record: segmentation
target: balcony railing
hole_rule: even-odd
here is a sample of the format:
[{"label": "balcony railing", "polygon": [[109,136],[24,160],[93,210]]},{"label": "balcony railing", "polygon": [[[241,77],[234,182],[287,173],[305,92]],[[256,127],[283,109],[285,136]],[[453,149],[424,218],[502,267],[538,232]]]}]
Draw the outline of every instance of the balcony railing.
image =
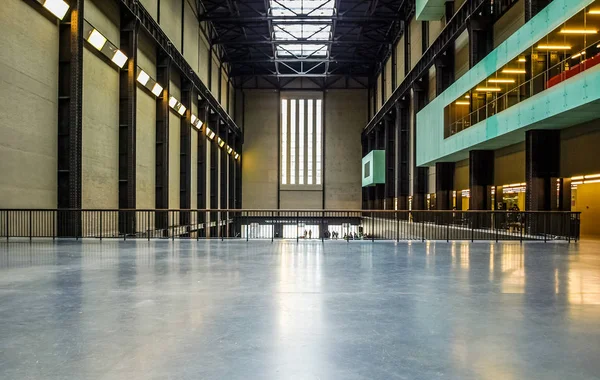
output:
[{"label": "balcony railing", "polygon": [[251,239],[336,240],[371,240],[446,240],[483,240],[488,241],[523,240],[579,240],[580,212],[456,211],[392,211],[370,210],[204,210],[144,210],[0,209],[0,238],[16,238],[123,239]]},{"label": "balcony railing", "polygon": [[[595,55],[586,59],[575,65],[568,65],[573,62],[573,57],[571,56],[536,75],[532,78],[507,91],[503,94],[495,97],[484,105],[470,112],[465,116],[451,123],[446,130],[446,138],[462,131],[531,97],[544,91],[600,63],[600,52]],[[580,57],[582,52],[593,51],[598,51],[598,43],[597,41],[580,51]],[[472,104],[475,96],[478,92],[472,91],[469,95]],[[453,104],[450,106],[455,107],[461,107]]]}]

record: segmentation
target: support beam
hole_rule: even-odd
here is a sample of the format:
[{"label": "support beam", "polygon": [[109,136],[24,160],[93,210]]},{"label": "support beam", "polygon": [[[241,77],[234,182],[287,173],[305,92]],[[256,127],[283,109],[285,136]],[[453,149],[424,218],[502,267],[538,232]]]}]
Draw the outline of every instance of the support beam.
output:
[{"label": "support beam", "polygon": [[[203,127],[198,134],[197,149],[198,153],[197,164],[197,208],[201,210],[207,208],[206,196],[207,178],[207,169],[206,160],[207,154],[206,147],[209,141],[206,137],[205,131],[208,120],[209,111],[206,102],[201,101],[198,107],[198,113],[199,117],[204,123]],[[201,212],[198,216],[198,224],[205,226],[198,231],[199,237],[206,237],[206,214]]]},{"label": "support beam", "polygon": [[470,191],[469,210],[491,210],[491,186],[493,186],[494,176],[494,151],[490,150],[474,150],[469,152],[469,185]]},{"label": "support beam", "polygon": [[493,20],[491,16],[481,16],[470,20],[468,28],[469,40],[469,58],[470,68],[474,67],[479,62],[493,50]]},{"label": "support beam", "polygon": [[524,6],[525,8],[525,22],[527,22],[536,15],[545,7],[549,4],[551,0],[524,0],[525,2]]},{"label": "support beam", "polygon": [[[157,59],[157,81],[163,84],[164,89],[161,94],[157,97],[156,104],[156,178],[155,209],[168,209],[169,193],[169,110],[170,76],[171,62],[168,56],[159,51]],[[156,230],[165,230],[165,238],[167,233],[168,221],[168,213],[159,211],[155,217]]]},{"label": "support beam", "polygon": [[428,190],[429,169],[426,167],[420,167],[416,166],[416,149],[417,145],[416,126],[416,115],[427,103],[427,77],[425,77],[414,87],[413,96],[413,104],[412,123],[411,138],[413,143],[412,148],[413,176],[413,191],[412,210],[425,210],[427,204],[426,202]]},{"label": "support beam", "polygon": [[[210,191],[209,196],[211,209],[218,209],[219,200],[218,195],[219,178],[218,175],[218,152],[219,150],[217,142],[217,136],[213,140],[209,140],[206,142],[210,144]],[[219,127],[219,118],[217,114],[209,114],[209,128],[215,132],[218,136],[222,131]],[[211,226],[209,230],[210,232],[210,237],[217,237],[217,213],[211,213],[210,218]]]},{"label": "support beam", "polygon": [[440,162],[436,164],[436,210],[452,210],[452,202],[453,198],[452,195],[454,186],[455,168],[455,162]]},{"label": "support beam", "polygon": [[396,140],[395,127],[395,118],[391,115],[384,119],[384,138],[386,157],[385,166],[386,164],[386,172],[384,190],[384,210],[394,210],[395,186],[396,153],[395,144]]},{"label": "support beam", "polygon": [[[81,180],[82,166],[82,121],[83,55],[83,16],[84,0],[69,0],[70,10],[59,26],[59,68],[58,125],[58,142],[57,205],[58,209],[65,208],[80,209],[82,205],[82,184]],[[66,212],[58,214],[57,225],[57,236],[81,236],[81,222],[80,215]]]},{"label": "support beam", "polygon": [[[191,122],[192,104],[192,100],[195,96],[192,85],[189,81],[182,80],[181,103],[186,107],[186,111],[180,122],[180,204],[179,206],[181,210],[189,210],[191,207],[191,139],[192,127]],[[191,216],[189,212],[183,211],[179,213],[179,222],[180,226],[190,226]]]},{"label": "support beam", "polygon": [[410,130],[409,111],[409,105],[407,101],[400,100],[396,104],[396,116],[395,120],[396,132],[396,153],[397,161],[396,196],[398,199],[398,210],[408,210],[408,198],[410,194],[410,183],[409,178],[410,172],[409,165],[410,149],[409,134]]},{"label": "support beam", "polygon": [[[119,201],[119,209],[136,209],[136,124],[137,92],[136,82],[137,74],[137,58],[139,25],[136,19],[126,12],[121,12],[120,50],[129,58],[125,67],[119,71]],[[119,233],[124,234],[135,234],[136,225],[135,212],[119,212]]]},{"label": "support beam", "polygon": [[453,52],[445,52],[437,58],[435,62],[436,72],[436,96],[438,96],[450,86],[454,81],[454,70],[455,62],[454,64],[455,57]]},{"label": "support beam", "polygon": [[526,134],[526,210],[531,211],[548,211],[556,209],[556,203],[552,204],[552,200],[556,200],[556,179],[560,177],[560,130],[528,130]]}]

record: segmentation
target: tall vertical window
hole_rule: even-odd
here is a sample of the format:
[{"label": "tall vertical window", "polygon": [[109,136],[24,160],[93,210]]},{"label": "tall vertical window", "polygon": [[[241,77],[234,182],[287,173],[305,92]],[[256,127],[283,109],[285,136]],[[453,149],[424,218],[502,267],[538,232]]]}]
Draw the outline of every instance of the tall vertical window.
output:
[{"label": "tall vertical window", "polygon": [[281,178],[281,185],[322,185],[322,100],[316,96],[287,96],[281,100]]},{"label": "tall vertical window", "polygon": [[289,183],[293,185],[296,184],[296,177],[297,179],[296,170],[296,156],[297,152],[296,135],[296,100],[294,99],[290,101],[290,110],[291,108],[290,117],[290,164],[290,173],[289,177],[290,179]]},{"label": "tall vertical window", "polygon": [[287,99],[282,99],[281,118],[281,179],[281,183],[285,185],[287,182],[287,175],[288,137],[288,117],[288,103]]},{"label": "tall vertical window", "polygon": [[322,100],[318,99],[316,102],[316,116],[317,114],[316,123],[316,159],[316,184],[320,185],[322,176]]}]

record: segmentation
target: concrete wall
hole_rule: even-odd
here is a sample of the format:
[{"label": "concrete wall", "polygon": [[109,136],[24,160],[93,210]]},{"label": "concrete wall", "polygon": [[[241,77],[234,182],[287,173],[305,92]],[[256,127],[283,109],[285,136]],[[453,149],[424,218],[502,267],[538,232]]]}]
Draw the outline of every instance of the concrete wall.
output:
[{"label": "concrete wall", "polygon": [[498,186],[509,184],[525,182],[525,143],[519,143],[495,151],[494,176],[494,183]]},{"label": "concrete wall", "polygon": [[[87,46],[83,52],[83,115],[82,138],[82,208],[118,208],[119,126],[119,69],[93,48]],[[87,0],[84,7],[84,17],[111,41],[118,46],[120,41],[118,8],[106,6],[98,7],[96,2]]]},{"label": "concrete wall", "polygon": [[1,5],[0,20],[0,100],[0,208],[55,208],[57,204],[57,143],[58,59],[58,28],[56,23],[49,20],[23,0],[4,0]]},{"label": "concrete wall", "polygon": [[279,105],[279,94],[271,90],[245,91],[245,138],[242,155],[242,174],[243,208],[262,208],[273,209],[277,208],[277,193],[279,176],[278,171],[279,117],[278,113]]},{"label": "concrete wall", "polygon": [[386,62],[385,67],[385,100],[389,99],[391,95],[393,90],[392,85],[392,61],[390,57]]},{"label": "concrete wall", "polygon": [[561,176],[570,177],[570,176],[596,174],[600,173],[600,160],[597,159],[600,145],[600,118],[588,123],[562,130],[561,135]]},{"label": "concrete wall", "polygon": [[158,8],[159,0],[139,0],[139,1],[155,20],[157,19],[158,15]]},{"label": "concrete wall", "polygon": [[412,69],[420,59],[423,52],[422,45],[422,22],[417,20],[413,17],[410,22],[410,44],[411,50],[410,55],[410,68]]},{"label": "concrete wall", "polygon": [[493,36],[494,42],[494,49],[525,24],[525,8],[524,6],[525,0],[520,0],[515,4],[494,24]]},{"label": "concrete wall", "polygon": [[579,185],[575,191],[576,195],[576,200],[574,209],[572,210],[581,212],[581,236],[584,238],[592,238],[596,239],[600,237],[600,200],[597,195],[600,194],[600,183],[592,183],[590,184]]},{"label": "concrete wall", "polygon": [[361,170],[361,131],[367,121],[366,102],[367,94],[365,90],[329,90],[325,95],[325,207],[329,209],[360,209],[362,205]]},{"label": "concrete wall", "polygon": [[396,46],[396,52],[395,50],[397,69],[396,73],[397,83],[397,88],[401,84],[405,76],[405,61],[404,63],[405,57],[405,38],[403,34]]},{"label": "concrete wall", "polygon": [[167,36],[178,50],[181,51],[182,45],[182,35],[181,31],[182,27],[182,0],[171,0],[163,1],[165,0],[159,2],[160,6],[160,17],[159,24]]},{"label": "concrete wall", "polygon": [[184,23],[184,29],[183,52],[184,57],[193,69],[197,70],[199,63],[199,27],[196,12],[195,2],[190,2],[185,0]]},{"label": "concrete wall", "polygon": [[[153,94],[149,92],[140,86],[137,86],[137,112],[136,149],[136,208],[155,208],[156,158],[156,99]],[[156,78],[156,62],[155,53],[151,41],[147,38],[141,36],[139,39],[138,60],[138,65],[144,69],[151,77]]]}]

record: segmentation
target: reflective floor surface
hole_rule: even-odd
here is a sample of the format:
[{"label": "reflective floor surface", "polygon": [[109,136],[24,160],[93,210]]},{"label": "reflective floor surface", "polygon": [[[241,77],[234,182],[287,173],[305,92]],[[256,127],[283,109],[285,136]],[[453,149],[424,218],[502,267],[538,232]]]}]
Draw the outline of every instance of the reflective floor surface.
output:
[{"label": "reflective floor surface", "polygon": [[0,242],[0,379],[442,379],[596,379],[600,377],[600,243],[442,243],[300,242],[197,242],[193,241],[61,242]]}]

